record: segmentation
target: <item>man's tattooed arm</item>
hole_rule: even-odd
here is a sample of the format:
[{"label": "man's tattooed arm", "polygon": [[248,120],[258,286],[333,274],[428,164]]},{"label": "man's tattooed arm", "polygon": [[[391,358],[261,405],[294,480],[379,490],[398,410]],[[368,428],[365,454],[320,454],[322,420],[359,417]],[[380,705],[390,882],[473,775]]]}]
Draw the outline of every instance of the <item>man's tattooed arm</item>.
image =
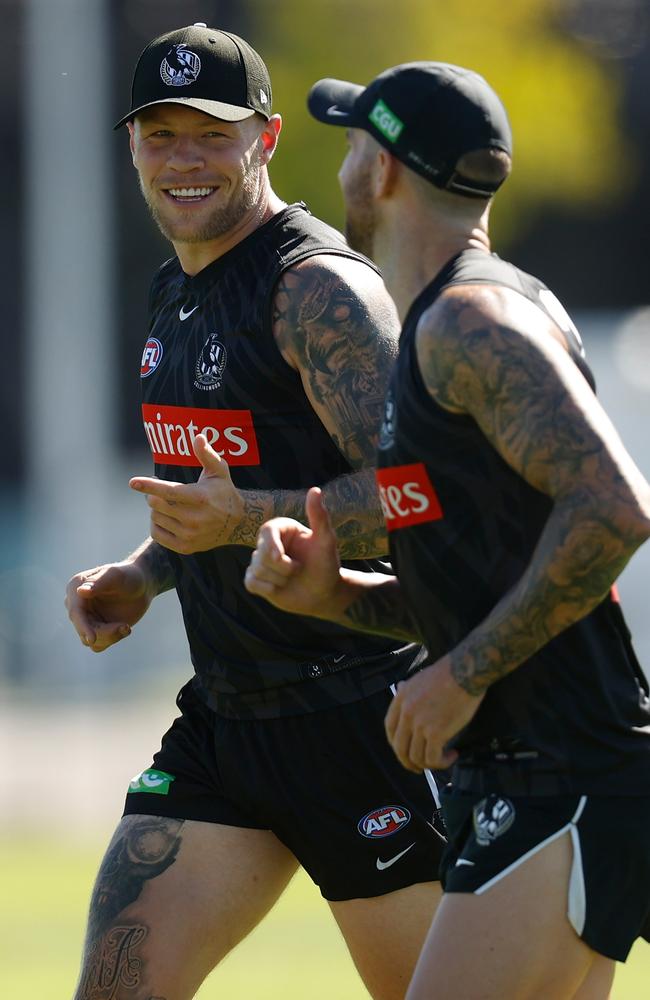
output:
[{"label": "man's tattooed arm", "polygon": [[650,536],[650,489],[631,459],[581,373],[557,341],[556,332],[544,313],[518,294],[502,288],[466,287],[449,290],[422,319],[417,334],[418,362],[430,395],[444,408],[472,416],[494,449],[526,482],[553,500],[552,510],[527,568],[519,581],[484,621],[451,652],[452,674],[469,694],[477,695],[533,655],[560,632],[589,613],[605,596],[636,548]]},{"label": "man's tattooed arm", "polygon": [[[388,377],[397,349],[399,324],[395,308],[379,276],[364,263],[326,254],[304,261],[283,273],[275,292],[273,308],[273,332],[282,356],[299,373],[308,401],[353,471],[322,486],[343,558],[352,559],[385,554],[387,547],[385,527],[374,477],[377,438]],[[304,522],[305,490],[258,492],[242,491],[246,513],[231,541],[254,546],[258,528],[271,517],[284,515]]]},{"label": "man's tattooed arm", "polygon": [[350,573],[347,579],[359,581],[359,595],[348,606],[341,620],[345,624],[361,631],[395,638],[410,642],[421,642],[422,638],[411,612],[404,599],[398,580],[394,576],[378,583],[379,574],[363,574],[363,578],[359,575]]},{"label": "man's tattooed arm", "polygon": [[128,557],[128,561],[139,565],[145,574],[152,597],[158,596],[174,587],[174,580],[169,557],[169,550],[149,537],[141,546]]}]

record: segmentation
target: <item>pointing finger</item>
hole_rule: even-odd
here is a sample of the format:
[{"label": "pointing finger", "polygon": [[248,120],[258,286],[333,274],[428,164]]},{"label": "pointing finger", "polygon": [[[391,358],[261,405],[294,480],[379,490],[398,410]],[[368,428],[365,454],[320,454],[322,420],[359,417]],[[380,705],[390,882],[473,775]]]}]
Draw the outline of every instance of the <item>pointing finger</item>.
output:
[{"label": "pointing finger", "polygon": [[130,488],[136,491],[144,493],[150,496],[158,497],[172,504],[190,502],[187,497],[188,487],[184,484],[166,482],[153,477],[134,477],[129,482]]}]

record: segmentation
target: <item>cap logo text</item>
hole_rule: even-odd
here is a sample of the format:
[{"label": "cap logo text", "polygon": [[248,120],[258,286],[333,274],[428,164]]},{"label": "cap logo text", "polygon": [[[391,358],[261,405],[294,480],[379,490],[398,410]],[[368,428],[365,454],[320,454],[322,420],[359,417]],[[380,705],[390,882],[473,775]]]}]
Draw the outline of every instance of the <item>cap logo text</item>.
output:
[{"label": "cap logo text", "polygon": [[384,102],[380,99],[376,103],[369,115],[369,119],[384,136],[393,143],[397,141],[404,127],[404,123],[390,110]]},{"label": "cap logo text", "polygon": [[160,67],[160,74],[164,83],[169,86],[180,87],[194,83],[198,77],[201,67],[201,61],[198,55],[191,51],[183,44],[177,44],[172,47],[163,60]]}]

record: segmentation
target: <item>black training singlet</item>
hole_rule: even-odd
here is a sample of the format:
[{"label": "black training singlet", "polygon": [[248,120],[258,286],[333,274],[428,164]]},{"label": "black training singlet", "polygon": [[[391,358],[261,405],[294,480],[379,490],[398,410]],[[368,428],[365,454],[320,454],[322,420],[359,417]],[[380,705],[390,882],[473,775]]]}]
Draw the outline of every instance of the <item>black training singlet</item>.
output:
[{"label": "black training singlet", "polygon": [[[564,332],[573,359],[594,387],[577,332],[556,298],[542,283],[493,255],[469,249],[450,261],[412,304],[404,325],[398,358],[390,384],[380,436],[378,479],[389,532],[391,560],[429,650],[430,663],[454,648],[481,621],[522,576],[549,515],[553,503],[513,471],[490,444],[471,417],[449,413],[433,401],[423,382],[416,355],[416,328],[420,318],[444,289],[461,284],[487,284],[514,289],[546,312]],[[609,596],[585,618],[567,629],[517,669],[490,687],[473,720],[453,742],[463,761],[479,761],[514,752],[531,758],[533,770],[550,771],[558,778],[554,786],[578,793],[650,794],[650,706],[647,683],[635,656],[619,604]]]},{"label": "black training singlet", "polygon": [[[164,264],[156,276],[151,289],[149,334],[142,358],[143,422],[159,479],[187,483],[196,482],[202,470],[192,451],[192,437],[201,430],[228,464],[235,487],[245,490],[302,489],[353,471],[308,403],[299,375],[282,359],[271,329],[272,293],[282,271],[311,256],[325,253],[366,261],[351,251],[340,234],[310,215],[303,204],[288,207],[194,277],[185,276],[176,257]],[[215,711],[234,718],[261,718],[308,712],[357,699],[377,691],[404,674],[418,649],[388,639],[364,635],[324,621],[285,613],[246,591],[243,581],[252,550],[245,546],[229,545],[186,557],[169,552],[200,694]],[[360,568],[386,568],[384,563],[354,562]]]}]

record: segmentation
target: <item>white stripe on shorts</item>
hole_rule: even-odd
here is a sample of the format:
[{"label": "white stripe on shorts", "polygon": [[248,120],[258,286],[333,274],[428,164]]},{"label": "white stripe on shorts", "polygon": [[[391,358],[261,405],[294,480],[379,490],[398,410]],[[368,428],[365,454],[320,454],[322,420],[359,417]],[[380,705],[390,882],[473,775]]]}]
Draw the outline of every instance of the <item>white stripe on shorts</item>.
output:
[{"label": "white stripe on shorts", "polygon": [[583,931],[586,917],[586,895],[579,834],[577,824],[587,803],[587,796],[582,795],[575,813],[567,824],[538,844],[473,892],[477,895],[482,894],[524,863],[528,859],[536,854],[549,844],[560,838],[565,833],[569,832],[571,837],[573,852],[573,856],[568,888],[567,915],[570,922],[580,937]]}]

